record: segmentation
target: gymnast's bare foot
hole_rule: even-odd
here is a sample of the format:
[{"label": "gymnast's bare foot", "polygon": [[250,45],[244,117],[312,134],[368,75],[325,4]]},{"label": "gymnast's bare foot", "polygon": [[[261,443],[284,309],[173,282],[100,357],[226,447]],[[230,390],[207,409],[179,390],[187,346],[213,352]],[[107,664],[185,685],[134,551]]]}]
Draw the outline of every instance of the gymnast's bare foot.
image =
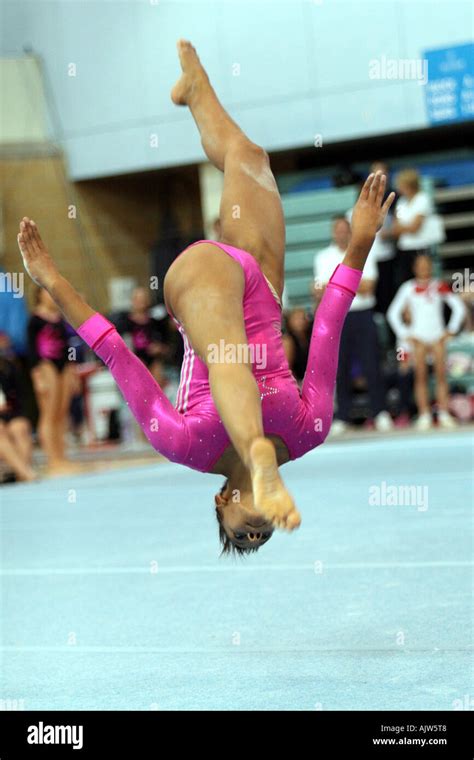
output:
[{"label": "gymnast's bare foot", "polygon": [[179,40],[177,43],[177,49],[183,73],[171,91],[171,99],[177,105],[189,105],[191,99],[194,93],[201,83],[209,83],[207,75],[200,61],[195,49],[188,40]]},{"label": "gymnast's bare foot", "polygon": [[255,509],[260,513],[277,528],[285,529],[291,531],[300,525],[301,517],[279,474],[274,444],[266,438],[259,438],[253,442],[250,450],[251,474]]}]

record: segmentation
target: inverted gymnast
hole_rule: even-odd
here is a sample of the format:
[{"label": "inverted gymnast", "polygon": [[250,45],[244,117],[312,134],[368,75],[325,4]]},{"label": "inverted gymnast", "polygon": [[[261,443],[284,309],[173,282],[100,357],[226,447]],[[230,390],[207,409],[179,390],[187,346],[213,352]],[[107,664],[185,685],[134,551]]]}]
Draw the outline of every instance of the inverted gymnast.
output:
[{"label": "inverted gymnast", "polygon": [[[265,151],[250,141],[221,106],[192,44],[180,40],[177,47],[183,73],[170,94],[175,104],[189,107],[200,132],[203,148],[209,160],[225,174],[220,210],[221,242],[202,240],[185,249],[171,265],[164,282],[165,299],[169,313],[177,322],[186,347],[175,409],[140,360],[129,350],[112,325],[86,303],[58,271],[39,234],[36,224],[26,217],[21,221],[18,242],[26,270],[34,281],[48,291],[74,329],[107,365],[129,406],[153,447],[167,458],[201,472],[225,475],[226,482],[214,499],[223,552],[249,553],[268,541],[276,527],[293,531],[301,522],[300,515],[279,474],[279,467],[322,444],[330,430],[340,336],[344,320],[360,281],[365,260],[395,195],[391,194],[383,203],[386,179],[381,172],[368,176],[352,215],[352,238],[343,262],[333,273],[316,314],[305,377],[300,391],[285,358],[281,333],[281,299],[284,282],[285,227],[280,197]],[[251,362],[252,356],[265,360]]]}]

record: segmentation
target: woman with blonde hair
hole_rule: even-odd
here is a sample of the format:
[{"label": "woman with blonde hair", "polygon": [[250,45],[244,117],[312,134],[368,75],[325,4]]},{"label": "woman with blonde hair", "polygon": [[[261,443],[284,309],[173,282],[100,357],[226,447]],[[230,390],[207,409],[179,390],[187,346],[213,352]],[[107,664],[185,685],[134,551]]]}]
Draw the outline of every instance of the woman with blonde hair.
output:
[{"label": "woman with blonde hair", "polygon": [[444,231],[440,217],[435,214],[432,200],[428,194],[422,190],[419,173],[414,169],[405,169],[396,176],[396,186],[400,196],[395,209],[395,219],[390,230],[391,235],[397,239],[397,246],[400,253],[398,271],[398,278],[399,284],[411,279],[414,259],[419,254],[431,254],[431,247],[444,240]]}]

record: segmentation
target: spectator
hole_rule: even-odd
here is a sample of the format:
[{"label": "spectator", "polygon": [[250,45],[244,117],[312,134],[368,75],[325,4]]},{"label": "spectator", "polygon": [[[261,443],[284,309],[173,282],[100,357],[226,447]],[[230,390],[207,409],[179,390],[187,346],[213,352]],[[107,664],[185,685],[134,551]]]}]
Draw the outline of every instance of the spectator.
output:
[{"label": "spectator", "polygon": [[[410,423],[412,415],[413,381],[413,355],[410,342],[404,335],[396,335],[396,348],[397,370],[396,385],[399,395],[398,414],[394,424],[398,427],[407,427]],[[409,308],[404,308],[401,314],[402,323],[406,326],[410,325],[411,321],[411,317]]]},{"label": "spectator", "polygon": [[35,309],[29,321],[28,329],[29,347],[29,357],[32,369],[31,375],[39,411],[38,432],[39,441],[47,458],[49,473],[53,475],[67,474],[77,471],[78,467],[65,457],[65,435],[69,420],[70,403],[76,386],[75,364],[69,360],[67,328],[59,310],[47,291],[38,287]]},{"label": "spectator", "polygon": [[297,381],[302,382],[306,370],[312,327],[312,322],[308,317],[304,308],[294,308],[287,314],[286,321],[286,328],[283,338],[283,343],[287,359],[290,367]]},{"label": "spectator", "polygon": [[[388,311],[387,318],[399,340],[409,340],[414,352],[415,398],[419,415],[415,426],[422,431],[431,428],[432,422],[429,398],[427,361],[429,356],[433,357],[436,379],[436,397],[438,404],[438,421],[441,427],[452,428],[457,424],[448,411],[449,393],[446,375],[446,339],[458,332],[465,317],[465,307],[461,298],[453,293],[448,285],[432,277],[432,260],[427,254],[419,254],[414,261],[415,278],[404,283],[398,291]],[[445,325],[443,311],[444,303],[451,309],[451,316],[447,328]],[[402,317],[407,308],[410,314],[410,322],[408,326]]]},{"label": "spectator", "polygon": [[[375,291],[375,297],[376,301],[375,310],[385,315],[394,296],[395,292],[395,271],[396,249],[390,229],[392,225],[395,206],[393,205],[386,217],[383,227],[376,235],[371,254],[375,259],[377,263],[378,275]],[[380,161],[375,161],[370,167],[370,171],[374,173],[380,169],[387,177],[387,186],[386,190],[387,194],[391,192],[390,181],[390,171],[388,165]],[[351,210],[349,220],[352,214]]]},{"label": "spectator", "polygon": [[0,291],[0,331],[8,335],[15,359],[15,364],[25,396],[22,407],[26,417],[33,421],[36,416],[36,407],[30,374],[30,367],[28,357],[28,339],[27,335],[29,315],[24,294],[24,273],[17,273],[18,279],[11,273],[6,273],[0,266],[0,281],[3,285]]},{"label": "spectator", "polygon": [[72,395],[70,409],[70,415],[71,431],[73,438],[80,443],[83,430],[83,425],[85,420],[84,399],[83,384],[80,373],[81,367],[86,361],[86,356],[87,346],[68,323],[65,323],[68,347],[68,351],[75,363],[76,371],[74,375],[74,380],[71,384]]},{"label": "spectator", "polygon": [[11,469],[17,479],[23,481],[33,481],[38,477],[32,467],[32,441],[31,426],[23,411],[22,400],[24,396],[9,337],[4,333],[0,333],[0,457]]},{"label": "spectator", "polygon": [[[374,292],[377,278],[377,266],[373,256],[369,254],[359,289],[344,323],[341,339],[336,391],[337,405],[336,419],[332,430],[333,434],[342,432],[347,428],[350,418],[352,399],[352,385],[351,370],[353,361],[358,359],[366,380],[371,409],[371,415],[377,430],[384,431],[391,429],[393,425],[391,418],[385,407],[385,394],[379,365],[377,333],[373,313],[375,302]],[[336,217],[333,221],[332,231],[333,243],[316,255],[314,260],[315,296],[318,303],[336,266],[342,262],[350,239],[350,225],[346,217]]]},{"label": "spectator", "polygon": [[465,328],[466,332],[470,333],[474,331],[474,300],[473,293],[466,289],[460,295],[466,307],[467,313]]},{"label": "spectator", "polygon": [[183,339],[178,329],[177,323],[175,321],[172,317],[168,317],[167,328],[167,341],[168,353],[166,357],[166,365],[172,369],[179,372],[182,365],[184,353],[184,348]]},{"label": "spectator", "polygon": [[400,285],[412,277],[414,259],[418,253],[430,253],[431,247],[445,240],[444,230],[441,218],[435,214],[431,199],[428,194],[420,190],[420,178],[418,172],[413,169],[406,169],[398,174],[396,181],[398,191],[402,197],[398,200],[395,213],[396,218],[390,229],[390,234],[397,239],[399,252],[398,269],[398,281]]},{"label": "spectator", "polygon": [[129,312],[120,314],[114,321],[118,331],[123,335],[129,335],[132,349],[137,356],[149,369],[156,380],[163,388],[166,384],[166,378],[163,363],[169,352],[167,344],[168,330],[168,321],[166,317],[159,320],[153,318],[150,313],[151,305],[150,293],[146,287],[138,287],[133,290],[131,301],[131,308]]}]

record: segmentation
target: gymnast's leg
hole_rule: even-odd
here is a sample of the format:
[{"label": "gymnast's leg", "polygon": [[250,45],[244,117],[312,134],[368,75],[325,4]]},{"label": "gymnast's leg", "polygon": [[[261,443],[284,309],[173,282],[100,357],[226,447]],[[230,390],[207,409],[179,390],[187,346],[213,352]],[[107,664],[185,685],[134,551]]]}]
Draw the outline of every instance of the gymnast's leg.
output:
[{"label": "gymnast's leg", "polygon": [[[201,246],[195,246],[191,252],[185,252],[168,273],[165,285],[166,299],[171,309],[183,326],[194,350],[207,365],[212,396],[228,434],[241,460],[251,473],[255,507],[278,527],[294,528],[301,521],[292,501],[279,476],[274,445],[264,435],[259,391],[250,365],[246,363],[208,363],[209,346],[221,343],[245,345],[247,341],[242,306],[244,287],[243,271],[237,263],[216,249],[200,251]],[[219,102],[193,47],[188,42],[180,41],[178,47],[183,74],[173,89],[172,98],[176,104],[189,106],[201,134],[203,147],[212,163],[224,173],[224,190],[221,205],[221,227],[223,240],[253,254],[272,283],[281,292],[283,281],[284,227],[280,200],[265,152],[250,141],[230,118]],[[273,260],[267,255],[273,244],[281,256]],[[239,208],[238,221],[233,218],[232,210]]]},{"label": "gymnast's leg", "polygon": [[188,106],[199,130],[204,151],[215,167],[224,172],[224,183],[220,209],[221,241],[250,252],[259,262],[261,269],[281,296],[284,278],[285,228],[281,201],[265,150],[251,141],[225,111],[218,99],[193,46],[188,42],[182,40],[177,43],[183,73],[170,94],[176,104]]},{"label": "gymnast's leg", "polygon": [[207,366],[212,397],[227,432],[240,459],[251,475],[254,507],[276,527],[292,529],[299,524],[300,519],[292,501],[279,476],[274,444],[264,436],[259,390],[249,360],[227,363],[224,356],[217,361],[210,349],[214,346],[244,346],[247,342],[243,311],[244,275],[240,264],[211,244],[202,243],[181,254],[165,282],[165,296],[172,312],[183,326],[194,351]]}]

